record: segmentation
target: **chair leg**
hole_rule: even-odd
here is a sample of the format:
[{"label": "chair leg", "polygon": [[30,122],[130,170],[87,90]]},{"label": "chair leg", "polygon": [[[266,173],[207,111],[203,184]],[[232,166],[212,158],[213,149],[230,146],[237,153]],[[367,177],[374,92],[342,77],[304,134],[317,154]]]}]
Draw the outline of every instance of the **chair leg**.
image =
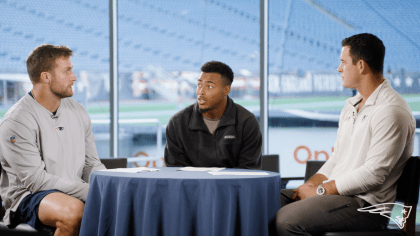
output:
[{"label": "chair leg", "polygon": [[406,222],[404,226],[403,231],[406,232],[407,236],[415,236],[415,232],[416,216],[417,204],[413,204],[405,203],[405,206],[412,206],[410,214],[408,218],[407,217],[407,211],[406,214],[405,212],[403,216],[406,220]]},{"label": "chair leg", "polygon": [[1,198],[0,200],[0,222],[2,220],[5,214],[5,210],[2,204]]}]

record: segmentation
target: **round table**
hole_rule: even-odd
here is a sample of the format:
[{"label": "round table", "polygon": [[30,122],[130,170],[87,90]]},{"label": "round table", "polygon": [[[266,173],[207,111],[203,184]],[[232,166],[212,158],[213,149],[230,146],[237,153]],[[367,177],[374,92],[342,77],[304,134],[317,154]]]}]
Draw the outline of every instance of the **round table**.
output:
[{"label": "round table", "polygon": [[[280,209],[280,174],[272,172],[265,172],[270,174],[263,176],[212,175],[207,172],[193,172],[179,171],[180,167],[164,167],[155,172],[128,173],[103,171],[97,171],[92,174],[90,188],[85,206],[80,235],[84,236],[103,235],[145,235],[149,236],[158,235],[172,235],[176,236],[197,235],[203,236],[208,235],[216,236],[227,235],[268,235],[274,225],[276,212]],[[230,172],[260,172],[255,170],[231,169],[220,170]]]}]

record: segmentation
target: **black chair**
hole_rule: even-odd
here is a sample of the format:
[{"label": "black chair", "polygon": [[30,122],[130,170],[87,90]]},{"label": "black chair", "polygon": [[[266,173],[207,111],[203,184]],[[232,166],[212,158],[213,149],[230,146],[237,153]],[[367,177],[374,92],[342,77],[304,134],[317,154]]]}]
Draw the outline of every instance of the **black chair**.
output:
[{"label": "black chair", "polygon": [[304,182],[308,181],[322,166],[325,162],[326,161],[307,161],[306,166],[306,170],[304,180]]},{"label": "black chair", "polygon": [[[34,229],[27,224],[19,224],[15,229],[10,229],[0,220],[0,235],[3,236],[53,236],[55,231],[55,227],[45,227],[39,231]],[[127,158],[110,158],[108,159],[100,159],[107,169],[122,168],[127,168]],[[0,212],[0,219],[4,218],[5,211],[1,200],[0,203],[1,207]],[[1,174],[1,164],[0,166],[0,176]]]},{"label": "black chair", "polygon": [[[419,198],[420,176],[420,158],[413,156],[409,158],[397,183],[397,192],[396,201],[403,202],[405,206],[412,206],[410,214],[403,229],[389,227],[385,230],[371,231],[331,232],[327,232],[321,235],[324,236],[415,236],[415,225],[417,205]],[[305,181],[309,179],[313,175],[314,175],[325,162],[323,161],[307,161],[307,168],[305,176]]]},{"label": "black chair", "polygon": [[279,173],[279,155],[262,155],[262,167],[261,169],[263,170],[270,171],[274,172]]},{"label": "black chair", "polygon": [[105,166],[108,169],[125,168],[127,168],[127,158],[114,158],[110,157],[112,158],[100,159],[100,160]]},{"label": "black chair", "polygon": [[[3,219],[5,212],[2,201],[1,197],[0,199],[0,209],[1,207],[0,214],[0,235],[3,236],[53,236],[55,231],[55,227],[49,227],[47,226],[41,229],[40,231],[36,230],[27,224],[19,224],[16,228],[10,229],[5,225],[2,219]],[[1,177],[2,168],[0,164],[0,175]]]}]

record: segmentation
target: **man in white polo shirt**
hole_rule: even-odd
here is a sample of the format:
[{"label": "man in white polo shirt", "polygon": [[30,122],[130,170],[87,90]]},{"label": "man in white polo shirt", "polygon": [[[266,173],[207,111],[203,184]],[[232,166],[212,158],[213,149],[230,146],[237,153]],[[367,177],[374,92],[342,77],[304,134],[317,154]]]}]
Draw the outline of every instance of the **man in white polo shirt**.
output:
[{"label": "man in white polo shirt", "polygon": [[278,212],[276,218],[276,224],[278,235],[313,235],[328,231],[353,231],[382,229],[386,227],[389,219],[381,215],[360,211],[356,209],[382,203],[394,203],[396,196],[397,181],[401,174],[405,163],[412,154],[415,130],[415,120],[407,103],[391,86],[389,82],[383,78],[383,65],[385,53],[385,48],[381,40],[372,34],[363,33],[342,40],[341,63],[337,70],[341,73],[344,88],[356,89],[359,93],[355,96],[348,99],[340,117],[337,138],[332,156],[314,176],[304,184],[293,190],[283,190],[281,198],[282,207]]},{"label": "man in white polo shirt", "polygon": [[72,86],[76,78],[72,70],[73,66],[70,58],[73,54],[71,50],[64,46],[42,45],[33,50],[26,61],[28,73],[34,88],[13,106],[6,114],[0,122],[0,160],[2,168],[1,179],[1,197],[5,205],[6,211],[4,221],[9,227],[13,227],[20,223],[27,223],[38,230],[46,225],[56,228],[55,235],[78,235],[86,197],[89,189],[89,181],[90,175],[94,170],[106,169],[99,160],[95,146],[90,119],[84,107],[71,98],[73,94]]}]

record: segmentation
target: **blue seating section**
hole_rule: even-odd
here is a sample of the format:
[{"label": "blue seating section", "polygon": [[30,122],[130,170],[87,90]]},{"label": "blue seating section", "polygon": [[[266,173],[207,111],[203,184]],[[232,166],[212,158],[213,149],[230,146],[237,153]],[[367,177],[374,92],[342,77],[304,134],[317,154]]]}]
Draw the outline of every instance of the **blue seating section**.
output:
[{"label": "blue seating section", "polygon": [[[205,61],[218,60],[228,63],[235,71],[246,69],[257,73],[259,69],[259,0],[246,1],[238,0],[179,0],[118,0],[119,46],[119,71],[130,72],[134,70],[147,70],[149,65],[158,66],[170,71],[196,71]],[[418,28],[420,7],[417,1],[409,0],[400,2],[379,0],[366,1],[362,0],[346,1],[324,0],[279,0],[270,2],[269,15],[269,66],[271,72],[292,71],[335,71],[338,65],[342,39],[357,33],[370,32],[379,36],[384,42],[387,48],[385,67],[393,70],[420,71],[420,32]],[[19,0],[0,0],[0,73],[26,73],[25,60],[32,49],[41,44],[46,43],[67,45],[75,52],[74,63],[76,70],[84,70],[105,72],[109,70],[109,16],[108,1],[98,0],[45,0],[41,1]]]}]

